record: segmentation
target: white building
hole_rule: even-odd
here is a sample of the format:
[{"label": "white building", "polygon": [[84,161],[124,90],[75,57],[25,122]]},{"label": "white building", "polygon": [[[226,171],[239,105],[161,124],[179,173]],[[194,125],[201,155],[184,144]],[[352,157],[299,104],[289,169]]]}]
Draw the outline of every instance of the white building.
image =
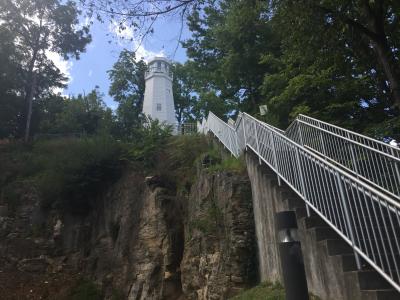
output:
[{"label": "white building", "polygon": [[153,119],[157,119],[162,123],[164,122],[175,127],[177,124],[175,113],[172,85],[173,75],[171,69],[171,63],[167,58],[161,57],[156,57],[148,62],[148,70],[145,75],[145,90],[143,108],[143,112],[146,116],[150,116]]}]

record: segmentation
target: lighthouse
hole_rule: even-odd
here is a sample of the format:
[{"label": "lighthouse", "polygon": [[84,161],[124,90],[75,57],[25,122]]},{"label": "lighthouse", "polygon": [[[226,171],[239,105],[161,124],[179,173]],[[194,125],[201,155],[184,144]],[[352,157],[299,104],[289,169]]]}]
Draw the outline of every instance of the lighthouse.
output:
[{"label": "lighthouse", "polygon": [[143,108],[143,113],[153,119],[157,119],[160,123],[164,123],[168,125],[173,125],[174,129],[178,123],[175,115],[175,111],[172,86],[173,75],[171,69],[171,63],[166,57],[155,57],[148,62],[148,68],[145,74],[145,88]]}]

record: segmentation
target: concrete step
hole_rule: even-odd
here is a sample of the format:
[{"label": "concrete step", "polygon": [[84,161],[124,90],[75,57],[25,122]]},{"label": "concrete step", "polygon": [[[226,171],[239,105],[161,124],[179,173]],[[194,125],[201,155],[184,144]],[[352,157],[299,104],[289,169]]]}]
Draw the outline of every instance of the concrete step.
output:
[{"label": "concrete step", "polygon": [[399,300],[400,298],[400,293],[394,289],[386,289],[384,290],[362,290],[361,293],[361,298],[364,300]]},{"label": "concrete step", "polygon": [[328,239],[339,239],[339,236],[332,228],[328,227],[314,227],[309,229],[312,233],[313,231],[315,235],[317,241],[320,241]]},{"label": "concrete step", "polygon": [[[355,255],[353,254],[347,254],[343,255],[340,255],[342,260],[342,265],[344,273],[345,272],[353,271],[357,271],[358,270],[356,262]],[[370,269],[371,269],[371,267],[367,268]],[[363,268],[364,270],[364,266],[363,264]],[[366,265],[365,267],[367,267]]]},{"label": "concrete step", "polygon": [[375,290],[388,289],[392,289],[392,286],[377,272],[373,270],[362,270],[360,271],[354,271],[352,272],[357,272],[359,283],[360,289],[363,290]]},{"label": "concrete step", "polygon": [[[342,262],[343,271],[345,272],[352,271],[358,271],[355,256],[354,254],[343,254],[339,256],[341,256]],[[373,270],[373,267],[360,257],[361,269],[364,270]]]},{"label": "concrete step", "polygon": [[307,214],[306,207],[302,207],[300,208],[296,208],[295,210],[296,216],[298,220],[307,217]]},{"label": "concrete step", "polygon": [[296,210],[294,209],[305,207],[305,202],[299,198],[287,197],[289,198],[287,198],[283,200],[285,204],[289,209],[290,210]]},{"label": "concrete step", "polygon": [[345,254],[349,254],[353,253],[353,250],[344,240],[340,239],[328,239],[326,240],[321,241],[318,243],[325,243],[326,246],[328,251],[328,255],[332,256],[337,255]]},{"label": "concrete step", "polygon": [[329,227],[329,225],[322,219],[318,216],[316,215],[312,215],[314,216],[307,217],[306,216],[304,220],[306,228],[308,229],[316,227]]}]

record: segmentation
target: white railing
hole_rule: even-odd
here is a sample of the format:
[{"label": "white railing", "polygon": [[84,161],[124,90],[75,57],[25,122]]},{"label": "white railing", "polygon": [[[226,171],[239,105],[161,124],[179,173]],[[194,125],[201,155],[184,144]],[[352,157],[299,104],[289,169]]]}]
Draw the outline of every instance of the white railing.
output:
[{"label": "white railing", "polygon": [[[304,200],[307,206],[313,210],[326,222],[353,248],[358,266],[361,269],[361,260],[369,264],[376,270],[396,289],[400,292],[400,205],[396,198],[390,194],[384,192],[360,178],[360,174],[342,167],[332,159],[325,159],[312,147],[305,143],[300,143],[289,137],[283,132],[244,113],[240,114],[234,126],[229,125],[210,112],[206,123],[205,128],[214,134],[235,157],[239,156],[245,148],[251,149],[258,157],[260,163],[264,162],[290,187]],[[356,161],[361,160],[359,151],[354,151]]]},{"label": "white railing", "polygon": [[311,149],[320,155],[331,160],[334,163],[352,173],[357,177],[374,186],[381,189],[383,192],[388,193],[400,200],[400,149],[385,143],[342,128],[304,115],[299,115],[296,119],[285,132],[286,136],[300,144]]}]

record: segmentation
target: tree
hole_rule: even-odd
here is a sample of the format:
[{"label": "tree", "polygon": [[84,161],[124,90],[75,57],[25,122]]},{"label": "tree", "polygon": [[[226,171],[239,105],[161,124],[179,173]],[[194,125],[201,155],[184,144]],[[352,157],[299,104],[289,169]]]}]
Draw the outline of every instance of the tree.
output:
[{"label": "tree", "polygon": [[126,50],[122,50],[117,61],[113,66],[113,68],[108,72],[111,83],[109,90],[109,93],[118,104],[117,112],[117,116],[121,133],[125,136],[132,134],[132,129],[140,125],[140,115],[142,111],[145,88],[145,74],[147,67],[146,63],[142,60],[136,60],[134,52]]},{"label": "tree", "polygon": [[[379,0],[373,1],[361,0],[355,1],[345,0],[329,1],[325,0],[314,4],[316,8],[322,11],[327,18],[343,32],[350,31],[361,36],[368,41],[368,45],[374,50],[376,59],[380,66],[380,70],[385,74],[393,101],[394,106],[400,109],[400,65],[399,60],[400,28],[399,20],[400,14],[400,4],[398,1],[386,0]],[[300,1],[300,5],[304,5],[305,1]]]},{"label": "tree", "polygon": [[25,140],[29,140],[33,100],[38,94],[38,90],[41,84],[41,75],[45,73],[53,73],[57,78],[57,85],[61,86],[63,79],[48,56],[49,50],[59,54],[65,59],[72,57],[79,58],[79,54],[85,50],[85,47],[91,40],[88,27],[84,26],[80,29],[78,25],[80,12],[73,1],[62,2],[58,0],[5,0],[0,3],[0,14],[1,26],[13,33],[16,47],[24,56],[22,64],[25,73],[24,96],[27,107],[26,119]]},{"label": "tree", "polygon": [[113,125],[113,118],[111,109],[106,106],[102,99],[103,95],[99,91],[97,87],[88,94],[84,95],[79,94],[77,97],[68,98],[64,98],[62,110],[58,113],[56,113],[52,124],[46,123],[42,121],[42,132],[44,132],[47,127],[48,133],[69,134],[71,133],[76,134],[85,134],[92,135],[105,133],[108,134],[111,132]]},{"label": "tree", "polygon": [[190,62],[186,62],[185,64],[175,63],[173,67],[173,90],[175,109],[176,116],[178,124],[182,124],[188,121],[193,120],[194,116],[193,111],[194,106],[196,103],[197,99],[194,93],[195,80],[194,75],[192,71]]},{"label": "tree", "polygon": [[[325,1],[315,2],[314,1],[274,1],[272,24],[275,32],[279,34],[282,45],[282,55],[276,63],[277,68],[274,72],[266,74],[263,86],[263,92],[273,113],[278,116],[279,124],[284,126],[299,113],[305,113],[354,129],[362,131],[381,123],[397,118],[398,114],[388,78],[382,70],[379,58],[369,38],[359,32],[351,25],[344,21],[344,14],[352,15],[359,22],[364,22],[365,18],[362,8],[362,1]],[[397,45],[400,41],[397,33],[390,31],[389,39],[393,45]],[[397,19],[398,15],[394,9],[390,9],[393,13],[387,14],[388,22],[390,18]],[[341,11],[341,18],[338,18],[338,13],[332,14],[333,10]],[[393,46],[393,55],[398,56],[398,52]],[[385,1],[374,1],[381,4]]]},{"label": "tree", "polygon": [[[269,22],[269,16],[266,12],[267,6],[264,1],[220,1],[218,6],[210,5],[204,9],[204,15],[196,11],[189,17],[189,28],[192,32],[192,37],[183,43],[189,57],[192,61],[196,71],[197,93],[210,96],[209,90],[214,90],[214,95],[218,95],[222,102],[230,103],[226,108],[243,110],[249,112],[256,112],[261,101],[260,87],[267,69],[261,62],[262,58],[267,52],[279,55],[279,48],[280,44],[271,30]],[[233,102],[237,105],[232,107]]]},{"label": "tree", "polygon": [[0,64],[1,68],[0,75],[0,138],[7,138],[17,136],[21,121],[21,117],[20,113],[23,107],[23,99],[17,92],[23,90],[23,77],[20,62],[24,57],[17,51],[13,35],[8,29],[0,25]]},{"label": "tree", "polygon": [[189,12],[199,9],[207,2],[212,2],[212,0],[171,0],[167,1],[163,0],[82,0],[82,2],[88,10],[90,15],[95,14],[99,20],[103,20],[104,17],[108,17],[112,21],[119,25],[120,30],[124,30],[126,26],[133,27],[136,33],[145,36],[153,31],[152,27],[157,18],[162,17],[168,17],[179,16],[182,24]]}]

